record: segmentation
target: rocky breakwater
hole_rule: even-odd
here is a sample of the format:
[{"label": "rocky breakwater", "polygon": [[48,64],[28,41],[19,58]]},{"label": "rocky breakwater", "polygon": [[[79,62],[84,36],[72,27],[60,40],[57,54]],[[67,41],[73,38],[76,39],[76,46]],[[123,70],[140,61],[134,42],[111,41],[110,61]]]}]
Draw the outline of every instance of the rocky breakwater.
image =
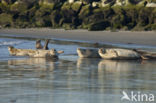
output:
[{"label": "rocky breakwater", "polygon": [[11,27],[16,28],[24,28],[45,27],[56,28],[73,29],[77,29],[100,30],[114,30],[118,29],[123,30],[156,30],[156,4],[155,0],[145,1],[147,0],[82,0],[37,0],[39,1],[33,0],[0,0],[0,27],[3,28],[7,28]]}]

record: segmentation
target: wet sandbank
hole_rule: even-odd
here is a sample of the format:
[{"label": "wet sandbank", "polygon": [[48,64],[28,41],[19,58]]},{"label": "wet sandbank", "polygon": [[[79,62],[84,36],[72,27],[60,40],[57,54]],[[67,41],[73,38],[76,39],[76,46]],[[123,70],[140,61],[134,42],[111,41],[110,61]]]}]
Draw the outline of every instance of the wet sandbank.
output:
[{"label": "wet sandbank", "polygon": [[155,46],[156,44],[156,32],[154,31],[136,31],[138,32],[124,31],[113,32],[107,31],[96,31],[78,30],[68,30],[58,29],[40,28],[32,28],[30,29],[0,29],[0,36],[9,36],[26,37],[44,38],[56,38],[60,39],[75,40],[89,41],[94,42],[111,43],[118,44],[135,44],[140,45]]}]

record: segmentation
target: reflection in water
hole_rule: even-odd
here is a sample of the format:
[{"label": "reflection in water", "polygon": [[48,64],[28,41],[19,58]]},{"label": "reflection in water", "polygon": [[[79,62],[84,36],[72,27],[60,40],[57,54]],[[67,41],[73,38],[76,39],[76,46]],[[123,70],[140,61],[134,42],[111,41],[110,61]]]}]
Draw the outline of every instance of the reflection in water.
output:
[{"label": "reflection in water", "polygon": [[[69,45],[64,45],[64,43],[58,44],[55,42],[49,44],[49,48],[55,48],[58,50],[62,50],[66,52],[61,56],[59,60],[49,60],[42,58],[25,58],[10,57],[7,48],[4,44],[5,42],[16,41],[10,44],[18,48],[31,48],[33,49],[35,45],[35,41],[25,40],[20,40],[22,43],[18,43],[19,39],[14,39],[0,38],[0,40],[4,46],[0,46],[0,52],[1,50],[0,59],[0,103],[61,103],[121,103],[120,99],[122,95],[121,93],[124,89],[128,93],[132,91],[140,91],[144,93],[149,93],[156,94],[156,61],[115,61],[98,59],[94,59],[80,58],[77,61],[77,56],[70,54],[76,54],[76,48],[80,47],[77,43]],[[126,101],[123,103],[127,103]]]},{"label": "reflection in water", "polygon": [[80,68],[85,67],[92,68],[96,67],[97,69],[96,65],[97,66],[100,60],[101,59],[88,58],[79,58],[77,61],[77,67]]},{"label": "reflection in water", "polygon": [[5,103],[12,100],[17,101],[14,103],[42,103],[46,101],[48,103],[52,102],[55,103],[103,103],[104,101],[107,103],[120,103],[121,91],[125,90],[130,92],[131,90],[136,91],[155,93],[156,87],[155,87],[156,73],[156,63],[153,61],[146,61],[142,62],[136,61],[115,61],[98,59],[94,59],[80,58],[76,61],[58,60],[47,60],[43,58],[29,58],[27,59],[13,60],[9,60],[6,62],[0,62],[0,100]]},{"label": "reflection in water", "polygon": [[[8,66],[12,66],[12,69],[14,66],[17,70],[17,67],[24,67],[19,69],[29,69],[27,68],[34,70],[34,69],[39,70],[52,70],[57,67],[56,65],[57,59],[49,60],[50,59],[40,58],[26,58],[28,59],[13,60],[8,60]],[[32,67],[33,65],[33,69]]]},{"label": "reflection in water", "polygon": [[137,65],[141,63],[138,61],[139,62],[135,61],[130,61],[132,60],[127,61],[119,60],[120,61],[112,60],[101,60],[98,65],[98,68],[99,72],[106,71],[106,72],[119,73],[130,72],[132,68],[133,69],[134,68],[135,70],[136,66]]}]

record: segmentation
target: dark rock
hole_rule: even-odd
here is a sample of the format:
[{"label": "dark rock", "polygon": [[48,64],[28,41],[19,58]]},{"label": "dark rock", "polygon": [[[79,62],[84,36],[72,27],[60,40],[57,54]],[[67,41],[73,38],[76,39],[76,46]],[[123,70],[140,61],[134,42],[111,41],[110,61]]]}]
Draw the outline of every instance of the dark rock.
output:
[{"label": "dark rock", "polygon": [[10,27],[11,26],[13,22],[12,17],[12,15],[4,13],[0,14],[0,23],[1,27]]},{"label": "dark rock", "polygon": [[92,31],[101,30],[105,30],[109,25],[110,27],[110,23],[107,21],[100,21],[98,22],[93,23],[89,26],[88,30]]}]

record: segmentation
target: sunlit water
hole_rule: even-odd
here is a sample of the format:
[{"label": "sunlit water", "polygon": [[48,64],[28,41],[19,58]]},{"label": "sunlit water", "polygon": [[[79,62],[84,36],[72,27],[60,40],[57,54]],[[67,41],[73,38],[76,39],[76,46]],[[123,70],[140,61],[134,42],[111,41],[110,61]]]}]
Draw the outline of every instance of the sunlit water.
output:
[{"label": "sunlit water", "polygon": [[[56,42],[50,43],[49,48],[55,48],[58,50],[64,50],[65,53],[61,55],[58,60],[47,60],[43,58],[14,57],[9,55],[7,48],[10,44],[18,48],[24,48],[35,49],[35,40],[6,38],[1,37],[0,40],[0,103],[135,103],[135,101],[131,102],[126,100],[122,101],[121,100],[123,90],[129,94],[133,91],[137,93],[138,92],[156,95],[156,61],[142,61],[138,60],[132,61],[116,61],[97,59],[86,59],[78,58],[75,48],[85,46],[74,43],[62,43]],[[142,101],[138,103],[150,103]]]}]

